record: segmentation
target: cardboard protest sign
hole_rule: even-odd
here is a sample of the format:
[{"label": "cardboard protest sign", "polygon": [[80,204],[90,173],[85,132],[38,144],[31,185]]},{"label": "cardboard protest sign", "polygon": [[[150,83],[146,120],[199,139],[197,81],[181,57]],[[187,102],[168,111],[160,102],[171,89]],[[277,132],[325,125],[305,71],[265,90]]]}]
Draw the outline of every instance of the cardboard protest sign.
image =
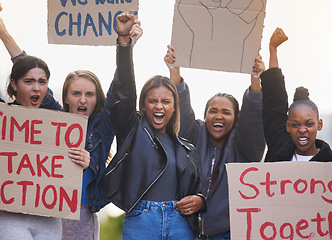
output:
[{"label": "cardboard protest sign", "polygon": [[176,57],[175,67],[176,66],[233,72],[246,73],[251,73],[255,58],[260,50],[266,5],[266,0],[231,0],[223,1],[219,0],[215,1],[207,0],[202,1],[198,0],[176,0],[174,11],[172,38],[171,44],[174,48]]},{"label": "cardboard protest sign", "polygon": [[0,102],[0,209],[11,212],[17,212],[38,215],[72,219],[79,219],[80,215],[80,207],[83,170],[81,166],[72,162],[68,155],[69,148],[74,147],[84,147],[86,134],[87,118],[78,115],[42,109],[27,108],[19,106],[9,106]]},{"label": "cardboard protest sign", "polygon": [[138,8],[138,0],[48,0],[48,42],[54,44],[88,45],[115,45],[117,36],[116,17],[123,12],[126,12],[132,10],[137,14]]},{"label": "cardboard protest sign", "polygon": [[229,191],[231,240],[286,239],[332,239],[332,163],[312,162],[281,162],[277,163],[269,163],[227,164]]}]

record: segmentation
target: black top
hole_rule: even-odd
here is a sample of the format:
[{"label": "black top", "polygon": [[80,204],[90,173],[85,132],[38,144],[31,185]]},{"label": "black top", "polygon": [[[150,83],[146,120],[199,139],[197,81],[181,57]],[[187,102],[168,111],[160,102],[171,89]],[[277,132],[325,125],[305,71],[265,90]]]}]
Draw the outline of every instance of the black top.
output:
[{"label": "black top", "polygon": [[142,198],[142,200],[145,200],[158,202],[171,201],[178,200],[177,191],[177,185],[176,162],[176,158],[174,148],[174,142],[166,133],[162,133],[156,132],[155,134],[159,139],[161,143],[165,150],[167,157],[167,166],[164,173],[161,176],[152,186]]}]

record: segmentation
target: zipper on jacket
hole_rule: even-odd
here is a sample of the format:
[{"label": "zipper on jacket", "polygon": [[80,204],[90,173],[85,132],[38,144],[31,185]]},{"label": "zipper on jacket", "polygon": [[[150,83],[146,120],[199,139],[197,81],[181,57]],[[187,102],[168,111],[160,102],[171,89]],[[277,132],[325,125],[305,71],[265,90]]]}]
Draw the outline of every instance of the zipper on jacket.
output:
[{"label": "zipper on jacket", "polygon": [[208,187],[206,194],[206,199],[208,199],[208,195],[210,191],[212,180],[212,176],[214,169],[214,167],[216,159],[216,148],[214,148],[214,152],[211,164],[210,175]]},{"label": "zipper on jacket", "polygon": [[106,173],[106,177],[108,175],[115,170],[115,167],[116,169],[118,165],[125,159],[128,154],[127,151],[123,156],[118,162],[111,170]]},{"label": "zipper on jacket", "polygon": [[[210,190],[212,181],[212,175],[214,168],[216,157],[216,147],[214,150],[214,154],[211,165],[210,175],[208,187],[206,194],[206,202],[208,199]],[[202,217],[201,222],[200,230],[201,234],[201,235],[205,235],[204,232],[204,220]]]},{"label": "zipper on jacket", "polygon": [[147,129],[148,128],[143,127],[145,128],[143,128],[144,130],[147,134],[150,139],[150,141],[151,141],[154,148],[157,149],[158,149],[158,147],[154,140],[153,139],[151,135]]},{"label": "zipper on jacket", "polygon": [[[187,155],[186,153],[187,157],[194,167],[195,171],[195,179],[194,183],[198,182],[197,181],[198,175],[198,170],[196,165],[192,159],[191,159],[189,154],[188,152],[189,152],[192,150],[184,144],[183,144],[181,140],[179,138],[179,141],[182,147],[183,146],[186,150],[187,148]],[[192,191],[195,186],[194,184],[191,189]],[[191,144],[193,147],[195,146]]]},{"label": "zipper on jacket", "polygon": [[[204,222],[203,218],[202,217],[202,213],[199,213],[198,216],[198,223],[199,237],[204,236],[203,222]],[[187,156],[189,160],[192,164],[194,166],[195,172],[196,173],[195,176],[195,181],[193,182],[196,182],[198,177],[198,170],[196,165],[190,157],[189,153],[187,153]],[[191,190],[193,189],[195,185],[193,185]],[[191,151],[190,147],[188,151]],[[184,145],[186,148],[188,147]]]},{"label": "zipper on jacket", "polygon": [[[106,173],[106,176],[110,174],[110,173],[114,171],[114,170],[124,159],[128,154],[127,151],[124,155],[118,162],[110,171]],[[154,148],[157,149],[158,149],[158,146],[157,145],[150,134],[146,128],[144,128],[144,129],[151,141]]]},{"label": "zipper on jacket", "polygon": [[199,213],[198,216],[198,221],[199,233],[199,237],[202,237],[204,235],[203,226],[202,228],[203,221],[201,213]]},{"label": "zipper on jacket", "polygon": [[[166,166],[163,170],[158,176],[148,187],[142,194],[138,199],[130,208],[128,211],[129,213],[140,200],[145,194],[152,186],[160,177],[165,171],[167,167],[168,163],[168,160],[167,155],[165,150],[162,146],[161,144],[160,144],[166,156]],[[157,149],[158,149],[158,146],[157,145],[150,134],[146,128],[144,128],[144,129],[148,135],[152,142],[154,147]]]},{"label": "zipper on jacket", "polygon": [[194,166],[195,172],[195,178],[194,185],[193,185],[191,190],[193,190],[193,189],[195,186],[197,181],[198,175],[198,171],[197,167],[193,161],[190,157],[188,153],[187,152],[187,156],[189,160],[192,164]]}]

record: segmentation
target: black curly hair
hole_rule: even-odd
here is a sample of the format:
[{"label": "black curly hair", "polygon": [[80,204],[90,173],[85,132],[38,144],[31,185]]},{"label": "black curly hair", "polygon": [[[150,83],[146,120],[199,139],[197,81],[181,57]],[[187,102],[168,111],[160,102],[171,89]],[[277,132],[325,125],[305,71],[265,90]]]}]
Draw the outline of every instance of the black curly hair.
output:
[{"label": "black curly hair", "polygon": [[309,93],[308,89],[302,86],[297,88],[294,94],[293,103],[290,105],[289,110],[289,115],[297,106],[304,105],[309,106],[316,114],[318,119],[319,117],[319,113],[317,105],[312,101],[311,101],[309,97]]}]

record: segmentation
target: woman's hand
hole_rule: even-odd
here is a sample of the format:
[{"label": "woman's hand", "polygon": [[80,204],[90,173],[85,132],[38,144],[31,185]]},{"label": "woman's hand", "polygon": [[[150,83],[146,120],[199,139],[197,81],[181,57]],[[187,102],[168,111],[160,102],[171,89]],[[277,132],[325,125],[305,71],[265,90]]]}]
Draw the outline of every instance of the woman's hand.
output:
[{"label": "woman's hand", "polygon": [[164,61],[169,68],[173,66],[170,65],[174,64],[175,60],[174,48],[170,45],[167,45],[167,47],[168,49],[166,54],[164,58]]},{"label": "woman's hand", "polygon": [[175,84],[180,84],[181,82],[180,69],[181,68],[172,66],[173,65],[175,61],[175,57],[174,48],[170,45],[167,46],[168,49],[166,54],[164,58],[164,61],[169,69],[170,73],[170,80]]},{"label": "woman's hand", "polygon": [[281,44],[287,40],[288,40],[288,37],[285,35],[284,31],[280,28],[276,28],[276,29],[272,35],[270,39],[270,44],[269,42],[270,48],[276,49],[280,44]]},{"label": "woman's hand", "polygon": [[269,47],[270,55],[269,64],[269,68],[272,68],[279,67],[278,59],[277,54],[277,47],[288,39],[284,32],[281,28],[276,28],[270,39]]},{"label": "woman's hand", "polygon": [[130,30],[131,32],[132,27],[135,23],[134,15],[134,11],[128,11],[130,12],[125,12],[118,15],[116,19],[116,23],[118,35],[118,39],[121,45],[124,46],[128,46],[129,40]]},{"label": "woman's hand", "polygon": [[135,23],[134,15],[134,11],[130,11],[128,12],[124,12],[117,16],[116,20],[116,24],[119,36],[120,35],[125,35],[129,36],[130,31]]},{"label": "woman's hand", "polygon": [[196,212],[201,209],[202,205],[204,202],[203,198],[197,195],[191,195],[183,198],[175,204],[177,210],[181,212],[182,214],[186,215],[190,215]]},{"label": "woman's hand", "polygon": [[263,71],[265,71],[265,65],[263,61],[261,56],[259,54],[255,59],[255,63],[253,67],[253,72],[251,75],[251,81],[250,90],[253,92],[260,92],[261,90],[260,80],[260,76]]},{"label": "woman's hand", "polygon": [[141,22],[139,20],[135,20],[135,24],[132,27],[129,33],[129,35],[133,40],[133,44],[135,44],[142,35],[143,33],[143,29],[141,27]]},{"label": "woman's hand", "polygon": [[90,162],[90,153],[83,148],[70,148],[68,152],[68,156],[72,161],[73,162],[80,165],[85,169],[89,166]]}]

